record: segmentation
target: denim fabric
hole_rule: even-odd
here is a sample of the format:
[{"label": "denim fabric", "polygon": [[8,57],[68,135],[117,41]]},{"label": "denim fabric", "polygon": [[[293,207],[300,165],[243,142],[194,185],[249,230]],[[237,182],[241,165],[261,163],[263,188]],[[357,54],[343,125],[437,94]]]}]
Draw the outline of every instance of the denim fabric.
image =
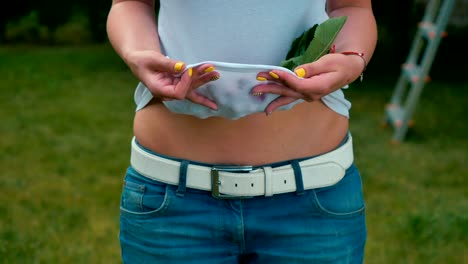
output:
[{"label": "denim fabric", "polygon": [[360,173],[353,164],[346,172],[346,176],[339,182],[332,186],[305,191],[303,195],[292,193],[263,197],[228,200],[218,200],[212,197],[210,192],[191,189],[187,188],[183,196],[177,195],[178,186],[169,185],[151,180],[141,175],[130,167],[126,174],[121,198],[120,237],[123,263],[202,263],[206,264],[237,263],[362,263],[366,238],[365,210]]}]

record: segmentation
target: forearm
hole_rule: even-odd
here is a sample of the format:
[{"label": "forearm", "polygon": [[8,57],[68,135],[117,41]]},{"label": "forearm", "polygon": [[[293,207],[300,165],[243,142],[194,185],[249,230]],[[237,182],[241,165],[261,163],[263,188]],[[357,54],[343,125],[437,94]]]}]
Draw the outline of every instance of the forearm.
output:
[{"label": "forearm", "polygon": [[130,0],[126,1],[114,1],[108,15],[107,24],[107,32],[109,40],[115,50],[125,61],[128,53],[133,51],[148,50],[152,50],[160,52],[160,47],[155,18],[154,5],[154,1],[141,1]]},{"label": "forearm", "polygon": [[370,7],[359,7],[342,7],[333,9],[329,13],[330,17],[345,16],[347,17],[347,21],[338,35],[334,43],[337,52],[351,51],[355,52],[364,53],[364,57],[367,63],[369,62],[373,54],[377,40],[377,33],[376,22]]}]

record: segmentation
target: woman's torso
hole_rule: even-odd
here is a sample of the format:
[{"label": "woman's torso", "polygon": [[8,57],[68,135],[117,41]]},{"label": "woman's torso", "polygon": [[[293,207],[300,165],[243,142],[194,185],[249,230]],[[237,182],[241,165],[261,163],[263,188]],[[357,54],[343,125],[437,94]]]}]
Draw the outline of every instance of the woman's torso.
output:
[{"label": "woman's torso", "polygon": [[[332,110],[321,101],[301,103],[286,111],[277,111],[267,117],[264,113],[257,113],[235,120],[231,120],[220,117],[213,117],[202,119],[192,116],[172,113],[160,101],[153,99],[147,106],[137,112],[134,121],[134,132],[137,139],[142,145],[156,152],[169,156],[216,164],[256,165],[319,154],[335,148],[345,136],[348,130],[348,118]],[[325,0],[259,1],[238,0],[234,1],[201,1],[167,0],[161,2],[161,9],[159,17],[159,30],[163,51],[170,57],[190,63],[207,60],[215,60],[228,62],[278,65],[287,52],[292,40],[313,24],[322,22],[326,18],[325,7]],[[218,13],[225,9],[230,15]],[[236,14],[234,9],[243,11]],[[243,34],[247,29],[251,32]],[[172,21],[178,21],[175,26]],[[318,9],[311,12],[304,11]]]},{"label": "woman's torso", "polygon": [[216,164],[249,165],[256,165],[297,158],[310,156],[326,152],[336,147],[345,136],[348,130],[348,119],[331,110],[321,102],[307,102],[299,104],[290,110],[275,112],[268,116],[264,114],[255,114],[236,120],[231,120],[220,117],[212,117],[205,119],[172,113],[161,103],[153,100],[148,106],[136,113],[134,124],[134,132],[137,139],[142,145],[154,151],[165,155],[197,161]]}]

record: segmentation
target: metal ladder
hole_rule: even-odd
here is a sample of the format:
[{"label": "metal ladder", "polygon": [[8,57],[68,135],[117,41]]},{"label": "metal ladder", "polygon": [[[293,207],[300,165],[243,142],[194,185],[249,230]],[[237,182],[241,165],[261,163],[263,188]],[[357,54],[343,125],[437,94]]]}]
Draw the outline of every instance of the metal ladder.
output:
[{"label": "metal ladder", "polygon": [[398,143],[404,140],[408,129],[413,125],[412,116],[416,108],[419,98],[424,86],[430,79],[428,75],[440,43],[441,39],[446,36],[445,29],[455,4],[455,0],[429,0],[422,20],[418,25],[418,29],[408,56],[406,61],[403,65],[394,91],[389,104],[386,105],[385,112],[385,123],[391,126],[395,129],[392,140],[393,143]]}]

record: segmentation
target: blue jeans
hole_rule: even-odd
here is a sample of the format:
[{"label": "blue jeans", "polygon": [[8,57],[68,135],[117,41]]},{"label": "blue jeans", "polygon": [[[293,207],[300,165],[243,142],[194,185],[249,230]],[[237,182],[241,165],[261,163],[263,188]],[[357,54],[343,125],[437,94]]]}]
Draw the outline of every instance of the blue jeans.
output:
[{"label": "blue jeans", "polygon": [[366,238],[365,209],[360,175],[355,165],[351,165],[342,181],[332,186],[308,190],[304,194],[288,193],[266,197],[226,200],[220,200],[213,198],[210,192],[191,189],[187,189],[183,196],[177,195],[177,186],[169,185],[152,180],[141,175],[130,167],[126,174],[121,198],[120,237],[123,263],[201,263],[206,264],[217,263],[288,263],[362,263]]}]

